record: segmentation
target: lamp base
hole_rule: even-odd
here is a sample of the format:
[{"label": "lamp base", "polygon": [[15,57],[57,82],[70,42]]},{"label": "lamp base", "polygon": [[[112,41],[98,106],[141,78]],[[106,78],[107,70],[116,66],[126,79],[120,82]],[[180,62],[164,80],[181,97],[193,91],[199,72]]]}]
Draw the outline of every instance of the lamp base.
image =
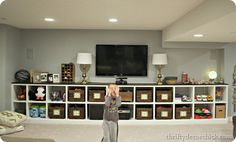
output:
[{"label": "lamp base", "polygon": [[83,84],[87,84],[88,82],[88,81],[84,79],[84,81],[83,79],[81,83]]},{"label": "lamp base", "polygon": [[213,79],[209,79],[209,84],[215,84],[215,80]]},{"label": "lamp base", "polygon": [[158,85],[162,85],[163,84],[161,78],[162,80],[162,73],[161,75],[160,70],[157,76],[157,83]]},{"label": "lamp base", "polygon": [[162,85],[164,83],[160,82],[157,82],[158,85]]},{"label": "lamp base", "polygon": [[80,68],[82,72],[82,79],[81,83],[83,84],[87,84],[88,83],[87,79],[87,75],[86,74],[88,71],[90,66],[86,64],[82,64],[81,63]]}]

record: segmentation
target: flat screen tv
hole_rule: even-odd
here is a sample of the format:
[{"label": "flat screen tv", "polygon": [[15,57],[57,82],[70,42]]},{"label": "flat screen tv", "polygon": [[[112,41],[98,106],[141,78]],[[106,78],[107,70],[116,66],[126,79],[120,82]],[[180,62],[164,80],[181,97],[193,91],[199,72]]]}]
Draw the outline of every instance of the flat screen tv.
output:
[{"label": "flat screen tv", "polygon": [[147,76],[148,47],[147,45],[113,45],[101,44],[97,44],[96,47],[96,76]]}]

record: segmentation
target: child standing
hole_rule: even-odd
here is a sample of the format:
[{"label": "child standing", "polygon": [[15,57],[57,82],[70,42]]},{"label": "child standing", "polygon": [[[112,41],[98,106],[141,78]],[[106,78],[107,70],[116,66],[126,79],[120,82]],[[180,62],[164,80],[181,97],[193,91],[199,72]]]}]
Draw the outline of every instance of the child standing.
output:
[{"label": "child standing", "polygon": [[119,121],[118,107],[122,106],[121,105],[121,98],[119,95],[119,88],[118,86],[114,84],[113,84],[108,85],[108,86],[105,98],[105,102],[103,118],[103,132],[104,136],[103,137],[102,142],[117,142],[118,138],[118,119]]}]

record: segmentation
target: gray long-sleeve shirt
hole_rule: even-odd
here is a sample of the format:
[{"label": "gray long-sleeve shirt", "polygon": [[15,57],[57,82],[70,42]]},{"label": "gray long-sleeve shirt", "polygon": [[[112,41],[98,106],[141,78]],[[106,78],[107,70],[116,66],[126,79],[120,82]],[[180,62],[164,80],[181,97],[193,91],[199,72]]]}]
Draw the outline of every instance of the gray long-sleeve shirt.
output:
[{"label": "gray long-sleeve shirt", "polygon": [[105,104],[103,118],[104,119],[108,121],[118,122],[117,121],[119,120],[118,107],[122,106],[121,105],[121,97],[119,96],[120,97],[116,97],[108,96],[106,94],[105,99]]}]

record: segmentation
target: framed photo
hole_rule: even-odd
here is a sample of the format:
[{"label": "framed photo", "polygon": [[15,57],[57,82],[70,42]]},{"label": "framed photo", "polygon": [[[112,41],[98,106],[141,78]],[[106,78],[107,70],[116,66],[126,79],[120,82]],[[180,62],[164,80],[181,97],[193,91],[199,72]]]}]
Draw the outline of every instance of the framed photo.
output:
[{"label": "framed photo", "polygon": [[41,83],[41,73],[39,72],[33,72],[33,83]]},{"label": "framed photo", "polygon": [[53,83],[53,74],[48,74],[47,78],[48,76],[48,83]]},{"label": "framed photo", "polygon": [[60,79],[59,74],[53,74],[53,83],[60,83]]},{"label": "framed photo", "polygon": [[41,74],[40,72],[41,83],[46,83],[47,81],[47,79],[48,73],[42,72]]}]

